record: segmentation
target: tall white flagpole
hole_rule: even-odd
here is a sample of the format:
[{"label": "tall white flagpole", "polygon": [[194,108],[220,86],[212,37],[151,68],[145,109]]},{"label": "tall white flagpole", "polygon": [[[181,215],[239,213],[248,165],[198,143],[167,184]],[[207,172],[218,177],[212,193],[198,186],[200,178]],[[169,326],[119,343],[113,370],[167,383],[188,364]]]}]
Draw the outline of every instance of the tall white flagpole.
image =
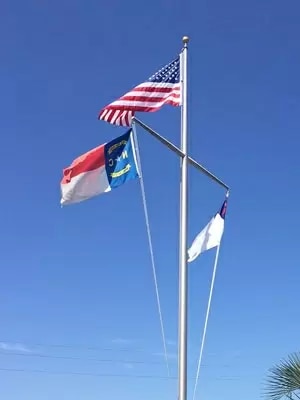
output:
[{"label": "tall white flagpole", "polygon": [[185,35],[182,40],[184,45],[181,55],[181,61],[180,65],[181,71],[181,150],[183,154],[181,161],[180,203],[180,224],[179,247],[179,315],[178,338],[179,345],[178,350],[178,376],[179,380],[178,385],[178,400],[187,400],[187,305],[188,281],[187,258],[187,230],[188,208],[188,141],[187,118],[187,55],[189,38]]}]

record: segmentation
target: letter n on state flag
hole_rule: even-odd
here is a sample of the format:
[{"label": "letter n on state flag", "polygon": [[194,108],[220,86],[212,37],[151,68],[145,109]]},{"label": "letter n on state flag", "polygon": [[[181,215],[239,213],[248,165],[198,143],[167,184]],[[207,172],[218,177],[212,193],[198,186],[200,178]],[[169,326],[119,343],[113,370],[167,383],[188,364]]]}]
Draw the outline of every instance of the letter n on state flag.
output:
[{"label": "letter n on state flag", "polygon": [[132,132],[132,128],[123,135],[109,142],[99,146],[89,151],[75,159],[70,166],[63,170],[63,177],[61,181],[61,204],[66,205],[74,203],[78,203],[116,188],[131,180],[138,178],[140,176],[137,161]]}]

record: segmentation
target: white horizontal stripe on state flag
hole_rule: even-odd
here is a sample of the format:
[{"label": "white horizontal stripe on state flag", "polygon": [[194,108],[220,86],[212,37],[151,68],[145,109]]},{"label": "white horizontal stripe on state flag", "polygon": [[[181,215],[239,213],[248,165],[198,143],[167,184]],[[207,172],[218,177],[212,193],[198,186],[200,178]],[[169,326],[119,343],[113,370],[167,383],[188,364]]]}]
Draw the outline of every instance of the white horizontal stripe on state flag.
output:
[{"label": "white horizontal stripe on state flag", "polygon": [[77,203],[85,200],[100,194],[111,190],[108,180],[106,170],[104,165],[94,170],[82,173],[73,178],[70,182],[65,184],[61,184],[61,191],[62,195],[61,204],[66,204]]}]

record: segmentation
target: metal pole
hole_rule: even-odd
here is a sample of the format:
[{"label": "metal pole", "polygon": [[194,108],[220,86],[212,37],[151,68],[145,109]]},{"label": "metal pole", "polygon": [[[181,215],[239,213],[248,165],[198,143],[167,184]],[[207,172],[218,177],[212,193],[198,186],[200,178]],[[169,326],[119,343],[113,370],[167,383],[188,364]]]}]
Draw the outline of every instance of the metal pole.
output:
[{"label": "metal pole", "polygon": [[[158,133],[154,130],[135,117],[133,117],[131,121],[135,122],[149,133],[167,147],[175,153],[181,157],[185,156],[184,155],[182,151],[176,146]],[[188,157],[188,163],[206,175],[220,185],[227,190],[229,190],[229,186],[212,173],[199,163],[189,156]]]},{"label": "metal pole", "polygon": [[183,156],[181,159],[181,171],[180,194],[180,224],[179,247],[179,317],[178,336],[179,346],[178,351],[179,355],[178,362],[178,375],[179,379],[178,388],[178,400],[187,400],[187,304],[188,282],[187,259],[187,229],[188,207],[188,141],[187,118],[187,54],[189,38],[185,35],[182,40],[184,45],[181,55],[181,128],[181,149]]}]

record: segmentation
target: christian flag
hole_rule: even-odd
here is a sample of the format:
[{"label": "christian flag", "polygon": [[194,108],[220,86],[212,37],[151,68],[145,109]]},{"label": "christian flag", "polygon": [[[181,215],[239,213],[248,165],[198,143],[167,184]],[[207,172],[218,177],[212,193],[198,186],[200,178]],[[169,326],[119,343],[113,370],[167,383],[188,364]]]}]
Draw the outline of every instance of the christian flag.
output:
[{"label": "christian flag", "polygon": [[227,209],[227,198],[223,204],[219,212],[213,217],[202,231],[197,235],[188,251],[188,262],[192,262],[202,253],[210,249],[219,245],[221,241],[224,229],[224,222]]},{"label": "christian flag", "polygon": [[108,192],[120,186],[128,181],[139,177],[139,173],[132,134],[131,129],[123,135],[109,142],[99,146],[76,158],[69,167],[63,170],[63,177],[61,181],[61,204],[64,205],[81,202],[97,195]]}]

